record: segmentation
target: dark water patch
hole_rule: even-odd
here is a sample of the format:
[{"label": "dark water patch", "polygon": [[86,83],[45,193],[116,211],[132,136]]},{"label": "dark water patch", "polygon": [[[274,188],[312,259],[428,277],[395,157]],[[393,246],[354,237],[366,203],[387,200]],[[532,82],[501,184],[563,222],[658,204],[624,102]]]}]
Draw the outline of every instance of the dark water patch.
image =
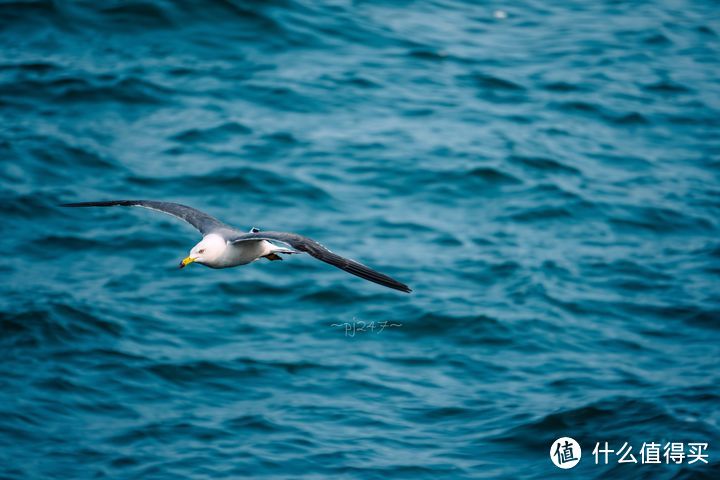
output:
[{"label": "dark water patch", "polygon": [[403,110],[403,115],[410,117],[428,117],[433,115],[437,111],[430,108],[412,108]]},{"label": "dark water patch", "polygon": [[580,100],[552,103],[549,107],[566,113],[586,116],[595,118],[612,124],[623,125],[643,125],[651,123],[649,118],[640,112],[634,111],[627,112],[615,111],[606,108],[599,104]]},{"label": "dark water patch", "polygon": [[197,360],[182,362],[156,362],[148,365],[144,368],[154,375],[170,383],[181,386],[190,386],[194,384],[202,384],[207,385],[218,382],[223,383],[231,380],[238,381],[259,376],[263,373],[255,366],[245,366],[231,365],[224,362]]},{"label": "dark water patch", "polygon": [[642,41],[645,44],[653,46],[668,46],[672,44],[672,41],[665,35],[661,33],[655,33],[657,34],[650,35],[644,38]]},{"label": "dark water patch", "polygon": [[[424,184],[423,188],[418,191],[422,193],[427,189],[436,190],[438,194],[451,195],[460,195],[467,193],[475,195],[493,191],[499,188],[520,184],[521,180],[497,167],[484,166],[472,168],[467,170],[435,171],[415,172],[417,184]],[[401,179],[388,178],[384,179],[391,183],[398,183]]]},{"label": "dark water patch", "polygon": [[54,1],[50,0],[30,0],[28,1],[10,1],[0,3],[0,19],[6,22],[10,25],[14,22],[20,21],[26,19],[34,19],[46,17],[55,18],[60,14]]},{"label": "dark water patch", "polygon": [[92,364],[100,370],[111,369],[144,363],[150,360],[146,356],[108,347],[91,347],[89,348],[80,348],[73,350],[59,350],[52,352],[51,357],[60,362],[68,362],[80,360],[84,360]]},{"label": "dark water patch", "polygon": [[[394,232],[407,236],[408,232],[413,232],[414,234],[429,233],[439,233],[438,229],[427,224],[411,221],[403,221],[391,220],[384,218],[380,218],[372,224],[379,230]],[[385,234],[390,237],[394,236],[391,234]]]},{"label": "dark water patch", "polygon": [[185,130],[172,136],[171,139],[183,143],[216,143],[225,142],[237,136],[246,136],[252,133],[252,129],[238,122],[228,122],[212,127],[203,129],[195,128]]},{"label": "dark water patch", "polygon": [[327,111],[334,98],[333,96],[322,97],[311,94],[293,86],[279,85],[271,85],[260,83],[247,82],[244,87],[253,92],[249,97],[254,102],[265,108],[270,108],[285,112],[306,113],[314,113]]},{"label": "dark water patch", "polygon": [[171,187],[179,193],[191,190],[233,189],[239,191],[277,196],[277,192],[281,192],[285,198],[302,198],[316,200],[327,200],[331,198],[323,188],[298,179],[289,172],[276,173],[270,170],[250,167],[232,167],[202,175],[184,175],[168,177],[128,176],[127,181],[139,187],[146,188],[166,188]]},{"label": "dark water patch", "polygon": [[6,73],[28,73],[42,75],[48,74],[48,73],[61,71],[63,68],[62,66],[48,61],[27,61],[29,62],[7,63],[0,63],[0,72]]},{"label": "dark water patch", "polygon": [[146,1],[137,1],[133,2],[124,2],[106,5],[99,5],[99,11],[105,18],[106,22],[116,26],[131,26],[135,28],[156,28],[171,27],[174,23],[170,17],[169,13],[164,10],[160,5]]},{"label": "dark water patch", "polygon": [[622,318],[621,314],[615,311],[615,306],[605,302],[591,300],[583,298],[577,298],[562,296],[558,294],[549,293],[546,289],[542,288],[533,290],[533,294],[545,300],[548,304],[558,308],[562,311],[566,312],[574,316],[596,318],[599,316],[606,319],[613,318]]},{"label": "dark water patch", "polygon": [[546,90],[553,92],[574,92],[583,90],[583,88],[579,85],[562,81],[557,81],[544,84],[543,87]]},{"label": "dark water patch", "polygon": [[446,233],[435,236],[431,241],[436,244],[445,247],[458,247],[463,245],[463,242],[459,239],[453,234],[449,233]]},{"label": "dark water patch", "polygon": [[323,371],[329,373],[340,367],[335,367],[330,364],[322,364],[304,360],[292,361],[281,361],[259,360],[246,357],[242,357],[235,360],[245,365],[250,365],[260,369],[272,371],[281,371],[286,373],[295,374],[303,372],[318,371]]},{"label": "dark water patch", "polygon": [[521,265],[515,261],[509,260],[491,264],[489,267],[490,272],[495,276],[504,277],[510,277],[521,270]]},{"label": "dark water patch", "polygon": [[650,122],[647,117],[637,112],[632,112],[630,113],[622,114],[606,117],[610,122],[615,123],[619,125],[640,125],[649,124]]},{"label": "dark water patch", "polygon": [[263,136],[264,140],[270,143],[279,143],[287,145],[295,145],[300,143],[298,139],[291,133],[286,131],[279,131]]},{"label": "dark water patch", "polygon": [[130,427],[121,433],[110,436],[107,440],[110,444],[118,446],[143,445],[151,445],[157,442],[176,442],[186,439],[193,439],[197,441],[210,442],[232,437],[231,432],[218,428],[205,426],[191,420],[174,420],[146,423],[136,428]]},{"label": "dark water patch", "polygon": [[48,101],[57,101],[70,103],[87,102],[91,103],[104,102],[116,102],[124,104],[141,104],[155,105],[165,103],[173,92],[147,80],[130,77],[117,77],[110,75],[101,75],[93,78],[88,75],[81,76],[62,76],[58,78],[36,79],[27,79],[20,83],[13,82],[0,84],[0,97],[36,98]]},{"label": "dark water patch", "polygon": [[702,309],[689,315],[685,320],[685,323],[699,328],[720,329],[720,309],[706,308],[708,309]]},{"label": "dark water patch", "polygon": [[102,318],[86,310],[62,303],[53,302],[42,308],[28,306],[17,311],[6,311],[0,312],[0,323],[1,329],[5,334],[0,341],[8,347],[14,346],[37,347],[45,345],[60,345],[90,338],[115,337],[121,335],[124,330],[119,324]]},{"label": "dark water patch", "polygon": [[104,248],[108,245],[106,241],[92,238],[85,238],[74,235],[48,234],[35,237],[29,246],[29,252],[34,254],[39,258],[52,259],[57,257],[59,250],[63,249],[69,251],[78,251],[88,249],[100,249]]},{"label": "dark water patch", "polygon": [[242,296],[250,292],[263,292],[263,294],[270,295],[285,296],[288,292],[289,287],[273,283],[246,281],[238,281],[234,282],[219,282],[212,288],[218,288],[219,292],[233,296]]},{"label": "dark water patch", "polygon": [[280,425],[261,415],[246,414],[229,419],[223,423],[223,427],[231,431],[270,433],[280,433],[287,434],[288,430],[287,425]]},{"label": "dark water patch", "polygon": [[617,306],[634,315],[639,315],[643,311],[645,315],[664,322],[680,323],[701,328],[712,329],[717,329],[720,325],[720,310],[699,305],[683,303],[671,304],[640,303],[630,302],[619,302]]},{"label": "dark water patch", "polygon": [[697,27],[697,31],[703,34],[713,37],[717,37],[717,33],[710,27],[706,25],[701,25]]},{"label": "dark water patch", "polygon": [[[588,157],[595,159],[607,164],[619,166],[629,170],[646,170],[652,167],[653,163],[649,159],[639,156],[632,155],[624,152],[618,153],[598,153],[595,152],[588,154]],[[650,177],[634,177],[630,182],[638,182],[647,181]],[[629,182],[623,186],[632,187],[632,184]]]},{"label": "dark water patch", "polygon": [[623,278],[650,279],[654,282],[669,282],[673,280],[673,276],[663,271],[662,265],[654,265],[647,262],[641,262],[629,259],[616,259],[611,261],[604,261],[594,260],[580,265],[585,275],[589,278],[608,278],[619,277]]},{"label": "dark water patch", "polygon": [[404,415],[407,418],[418,423],[438,423],[449,422],[454,423],[458,421],[471,421],[476,418],[477,412],[474,408],[468,408],[453,406],[437,407],[417,409],[406,409]]},{"label": "dark water patch", "polygon": [[[610,350],[622,353],[629,352],[634,352],[637,354],[648,353],[646,347],[639,342],[623,338],[613,338],[605,341],[604,344]],[[638,386],[643,385],[649,385],[644,382],[640,378],[627,376],[629,377],[623,380],[626,383]]]},{"label": "dark water patch", "polygon": [[383,85],[382,81],[369,76],[360,72],[350,71],[351,72],[346,72],[341,75],[325,75],[320,79],[326,82],[333,87],[340,85],[344,85],[364,89],[374,89],[381,88]]},{"label": "dark water patch", "polygon": [[551,173],[560,173],[577,175],[581,173],[579,169],[573,166],[551,158],[535,156],[511,155],[508,160],[529,168],[542,172]]},{"label": "dark water patch", "polygon": [[689,233],[695,231],[711,231],[715,225],[708,219],[690,215],[686,212],[680,212],[675,209],[667,207],[641,206],[625,206],[624,211],[611,214],[608,221],[618,229],[637,230],[643,230],[658,233]]},{"label": "dark water patch", "polygon": [[459,86],[474,89],[478,98],[486,101],[500,104],[513,103],[520,103],[528,100],[526,88],[520,84],[506,79],[491,75],[482,73],[459,75],[456,80]]},{"label": "dark water patch", "polygon": [[561,221],[565,219],[573,218],[574,214],[573,210],[569,208],[558,206],[540,206],[527,209],[523,209],[523,211],[511,214],[509,218],[514,221],[525,223],[532,222],[541,222],[551,220]]},{"label": "dark water patch", "polygon": [[27,219],[28,218],[39,218],[53,214],[57,211],[56,206],[59,200],[52,197],[41,192],[20,195],[6,194],[0,193],[0,202],[2,202],[4,214],[8,219],[14,217]]},{"label": "dark water patch", "polygon": [[[594,438],[598,431],[602,433],[608,441],[623,436],[628,428],[625,418],[633,418],[634,426],[653,426],[657,429],[664,429],[668,425],[676,425],[680,423],[655,403],[624,397],[613,397],[600,402],[573,408],[561,409],[554,413],[544,416],[536,421],[515,427],[493,439],[496,442],[521,445],[533,451],[538,450],[540,446],[546,446],[549,436],[557,436],[557,432],[565,432],[572,431],[575,438],[582,443],[584,439]],[[617,411],[622,411],[624,415],[618,416]]]},{"label": "dark water patch", "polygon": [[601,112],[601,108],[594,104],[588,102],[580,101],[569,101],[565,102],[561,102],[555,106],[559,110],[571,113],[598,114]]},{"label": "dark water patch", "polygon": [[497,319],[482,314],[459,316],[438,312],[434,313],[423,313],[417,318],[400,329],[403,334],[414,337],[432,336],[436,338],[441,337],[455,337],[463,343],[468,342],[475,344],[498,345],[507,345],[512,343],[511,337],[513,332],[512,328]]},{"label": "dark water patch", "polygon": [[[46,184],[52,183],[65,184],[69,176],[68,170],[72,168],[78,169],[83,177],[95,175],[118,168],[117,162],[97,152],[90,147],[72,144],[65,140],[50,136],[42,137],[26,134],[17,136],[16,140],[12,143],[0,142],[0,154],[11,160],[0,167],[0,178],[18,185],[32,182],[34,179],[41,180]],[[17,168],[17,164],[22,164],[24,168]]]},{"label": "dark water patch", "polygon": [[446,61],[449,57],[448,52],[433,50],[429,48],[415,48],[408,51],[408,56],[417,59],[425,61]]},{"label": "dark water patch", "polygon": [[698,112],[693,113],[695,114],[683,115],[684,114],[676,115],[658,115],[658,117],[671,124],[680,125],[691,126],[716,127],[720,125],[720,119],[716,116]]},{"label": "dark water patch", "polygon": [[458,78],[462,83],[471,84],[483,90],[515,91],[516,92],[524,91],[526,89],[521,85],[509,80],[488,74],[482,73],[476,73],[471,75],[461,76]]},{"label": "dark water patch", "polygon": [[347,304],[357,299],[357,292],[345,287],[332,286],[332,287],[323,288],[317,287],[312,291],[301,296],[299,300],[304,303],[314,303],[329,305],[340,305]]},{"label": "dark water patch", "polygon": [[641,112],[633,111],[628,112],[614,111],[604,107],[598,104],[585,101],[576,100],[551,104],[550,108],[558,110],[567,113],[592,117],[612,124],[623,125],[643,125],[651,123],[649,118]]},{"label": "dark water patch", "polygon": [[688,93],[692,91],[690,89],[680,84],[670,81],[661,81],[654,83],[649,84],[642,86],[643,90],[653,93],[666,94],[677,94]]},{"label": "dark water patch", "polygon": [[512,175],[497,168],[491,167],[477,167],[468,171],[464,174],[468,177],[477,179],[485,183],[500,185],[513,185],[523,183],[519,179]]}]

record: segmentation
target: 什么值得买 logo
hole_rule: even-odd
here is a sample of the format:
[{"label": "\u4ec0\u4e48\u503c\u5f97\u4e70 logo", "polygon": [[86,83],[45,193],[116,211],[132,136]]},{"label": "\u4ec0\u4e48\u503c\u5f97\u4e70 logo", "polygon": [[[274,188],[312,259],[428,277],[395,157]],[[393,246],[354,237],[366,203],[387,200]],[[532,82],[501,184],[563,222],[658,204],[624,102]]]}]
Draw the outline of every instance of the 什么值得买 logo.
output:
[{"label": "\u4ec0\u4e48\u503c\u5f97\u4e70 logo", "polygon": [[571,437],[561,437],[553,442],[550,449],[550,457],[552,461],[558,468],[565,469],[573,468],[580,461],[582,454],[579,443]]}]

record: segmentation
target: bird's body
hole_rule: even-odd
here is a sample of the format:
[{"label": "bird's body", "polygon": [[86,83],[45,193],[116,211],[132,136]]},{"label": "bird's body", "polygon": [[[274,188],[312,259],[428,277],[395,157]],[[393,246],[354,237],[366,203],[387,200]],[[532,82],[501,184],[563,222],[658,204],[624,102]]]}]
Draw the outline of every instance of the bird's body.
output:
[{"label": "bird's body", "polygon": [[286,250],[273,244],[266,240],[259,240],[242,242],[233,244],[227,242],[221,235],[214,233],[206,235],[201,243],[206,247],[206,254],[210,248],[216,247],[219,256],[214,257],[210,257],[201,262],[195,261],[209,267],[219,269],[224,268],[228,268],[247,264],[274,253]]},{"label": "bird's body", "polygon": [[[191,249],[190,253],[180,264],[181,269],[191,263],[199,263],[212,268],[228,268],[247,264],[262,258],[270,260],[283,260],[278,254],[288,254],[307,253],[316,258],[352,274],[383,286],[408,293],[412,290],[406,285],[390,277],[353,260],[335,254],[314,240],[294,233],[267,231],[260,231],[255,228],[246,233],[225,224],[205,213],[190,207],[176,203],[146,200],[117,200],[113,201],[72,203],[61,205],[68,207],[91,207],[136,206],[158,211],[177,217],[189,223],[203,234],[203,239]],[[272,242],[279,242],[293,248],[282,247]]]}]

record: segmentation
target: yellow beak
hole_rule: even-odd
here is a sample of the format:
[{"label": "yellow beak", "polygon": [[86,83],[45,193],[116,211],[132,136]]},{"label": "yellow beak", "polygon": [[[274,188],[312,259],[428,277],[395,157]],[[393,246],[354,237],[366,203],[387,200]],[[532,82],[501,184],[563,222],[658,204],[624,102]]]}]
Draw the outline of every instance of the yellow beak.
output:
[{"label": "yellow beak", "polygon": [[188,256],[181,262],[179,268],[183,268],[189,264],[194,262],[197,259]]}]

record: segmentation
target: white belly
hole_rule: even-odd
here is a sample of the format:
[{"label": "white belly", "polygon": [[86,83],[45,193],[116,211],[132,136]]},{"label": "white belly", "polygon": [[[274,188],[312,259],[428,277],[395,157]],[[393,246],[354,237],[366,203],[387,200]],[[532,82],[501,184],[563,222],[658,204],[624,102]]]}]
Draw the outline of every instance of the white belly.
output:
[{"label": "white belly", "polygon": [[257,241],[252,241],[240,242],[236,244],[228,245],[223,254],[214,265],[208,265],[214,268],[227,268],[250,263],[269,253],[270,253],[269,242],[262,240]]}]

